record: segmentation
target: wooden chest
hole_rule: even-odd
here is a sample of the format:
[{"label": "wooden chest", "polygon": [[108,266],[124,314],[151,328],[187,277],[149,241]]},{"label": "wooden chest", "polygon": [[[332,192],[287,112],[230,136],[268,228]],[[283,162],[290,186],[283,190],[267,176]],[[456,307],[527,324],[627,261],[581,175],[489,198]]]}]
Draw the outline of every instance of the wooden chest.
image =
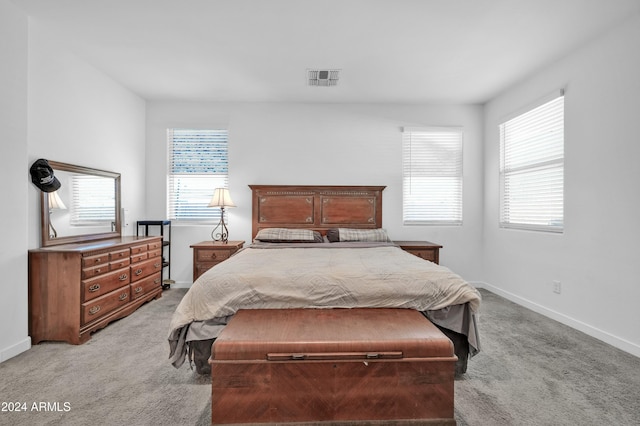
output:
[{"label": "wooden chest", "polygon": [[212,369],[212,424],[281,423],[311,422],[321,424],[367,421],[371,424],[409,423],[416,424],[454,424],[454,371],[456,359],[451,341],[417,311],[405,309],[285,309],[281,310],[239,310],[213,344],[210,362]]}]

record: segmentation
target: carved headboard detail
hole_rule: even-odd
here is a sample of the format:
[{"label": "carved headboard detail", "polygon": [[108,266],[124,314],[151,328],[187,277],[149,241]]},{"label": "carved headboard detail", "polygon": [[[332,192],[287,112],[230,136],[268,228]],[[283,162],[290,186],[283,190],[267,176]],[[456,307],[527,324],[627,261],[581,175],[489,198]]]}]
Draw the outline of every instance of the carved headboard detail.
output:
[{"label": "carved headboard detail", "polygon": [[386,186],[318,186],[304,185],[300,186],[286,185],[248,185],[252,190],[252,239],[260,229],[277,227],[313,229],[325,234],[327,229],[340,227],[347,228],[360,228],[369,229],[382,227],[382,192]]}]

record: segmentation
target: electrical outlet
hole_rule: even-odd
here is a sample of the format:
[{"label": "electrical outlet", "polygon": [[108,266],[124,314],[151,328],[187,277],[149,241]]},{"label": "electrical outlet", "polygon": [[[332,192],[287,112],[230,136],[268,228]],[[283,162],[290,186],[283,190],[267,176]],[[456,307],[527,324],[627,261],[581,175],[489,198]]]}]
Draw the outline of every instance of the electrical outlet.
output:
[{"label": "electrical outlet", "polygon": [[561,294],[561,283],[562,282],[555,280],[553,282],[553,292],[557,294]]}]

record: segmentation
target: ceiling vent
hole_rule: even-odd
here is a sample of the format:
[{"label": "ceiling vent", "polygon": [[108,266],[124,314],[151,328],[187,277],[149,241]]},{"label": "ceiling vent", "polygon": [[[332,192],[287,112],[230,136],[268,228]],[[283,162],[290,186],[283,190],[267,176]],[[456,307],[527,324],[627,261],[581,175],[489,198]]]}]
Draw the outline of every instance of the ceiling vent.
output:
[{"label": "ceiling vent", "polygon": [[308,78],[308,86],[322,86],[327,87],[332,86],[336,86],[338,82],[339,76],[339,70],[334,69],[312,70],[307,70]]}]

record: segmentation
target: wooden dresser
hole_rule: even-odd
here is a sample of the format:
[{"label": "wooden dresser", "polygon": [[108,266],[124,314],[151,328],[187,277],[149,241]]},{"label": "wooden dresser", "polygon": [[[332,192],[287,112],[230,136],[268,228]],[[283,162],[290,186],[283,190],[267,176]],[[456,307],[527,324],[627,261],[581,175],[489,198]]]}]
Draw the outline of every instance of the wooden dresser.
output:
[{"label": "wooden dresser", "polygon": [[48,340],[80,344],[88,340],[91,333],[104,327],[114,320],[127,316],[147,301],[162,296],[162,241],[160,237],[124,237],[76,244],[68,244],[29,250],[29,331],[33,344]]},{"label": "wooden dresser", "polygon": [[406,251],[419,257],[437,264],[439,264],[439,250],[443,246],[427,241],[393,241],[401,248]]},{"label": "wooden dresser", "polygon": [[227,259],[243,247],[245,241],[229,241],[226,243],[210,241],[204,241],[190,246],[193,250],[193,281],[195,282],[198,277],[217,264]]}]

